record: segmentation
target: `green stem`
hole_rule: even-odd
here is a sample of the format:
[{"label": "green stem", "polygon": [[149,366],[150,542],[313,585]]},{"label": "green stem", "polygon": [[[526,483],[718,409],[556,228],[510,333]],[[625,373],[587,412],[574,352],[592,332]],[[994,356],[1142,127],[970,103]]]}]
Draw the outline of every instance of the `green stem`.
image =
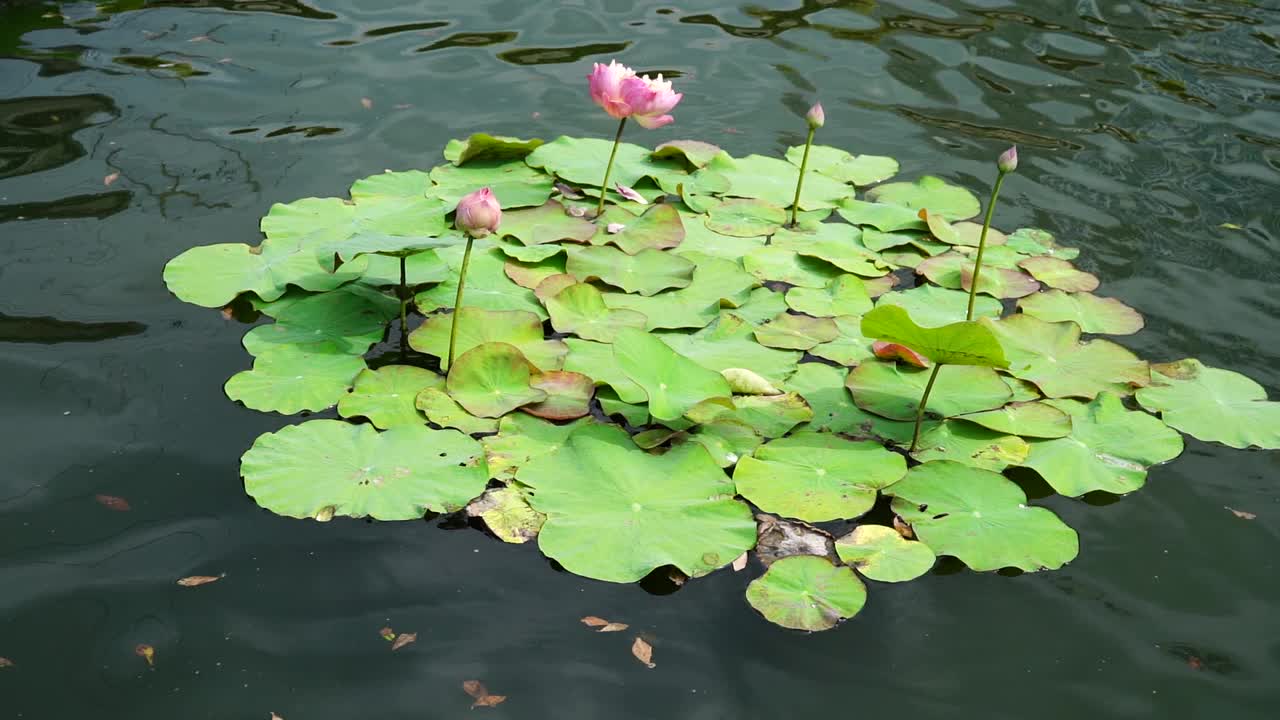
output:
[{"label": "green stem", "polygon": [[455,356],[455,347],[459,316],[462,308],[465,281],[468,269],[473,242],[473,238],[468,235],[459,276],[450,333],[450,337],[448,353],[448,363],[446,371],[452,367]]},{"label": "green stem", "polygon": [[909,452],[913,453],[916,451],[920,435],[921,428],[926,406],[935,382],[941,368],[943,364],[935,364],[922,395],[916,414],[915,423],[912,441]]},{"label": "green stem", "polygon": [[400,256],[400,285],[398,293],[400,301],[400,317],[402,330],[402,334],[408,335],[406,314],[408,293],[407,282],[407,256]]},{"label": "green stem", "polygon": [[979,278],[988,234],[996,204],[1006,173],[1000,170],[992,192],[991,197],[984,218],[969,294],[966,321],[973,320],[976,296],[979,284]]},{"label": "green stem", "polygon": [[603,213],[612,169],[616,155],[627,119],[625,117],[620,120],[602,184],[596,217],[600,217]]},{"label": "green stem", "polygon": [[808,132],[795,194],[792,206],[789,226],[793,228],[796,227],[798,206],[800,200],[804,178],[807,168],[810,151],[816,128],[810,126]]}]

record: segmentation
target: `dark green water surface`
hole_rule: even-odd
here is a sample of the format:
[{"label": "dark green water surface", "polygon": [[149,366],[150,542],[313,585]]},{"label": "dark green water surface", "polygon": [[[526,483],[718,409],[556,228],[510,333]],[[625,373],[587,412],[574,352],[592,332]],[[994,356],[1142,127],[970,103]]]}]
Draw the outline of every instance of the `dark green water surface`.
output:
[{"label": "dark green water surface", "polygon": [[[901,159],[905,177],[931,172],[985,193],[997,152],[1016,141],[1023,166],[1006,184],[997,226],[1040,225],[1083,252],[1080,264],[1147,317],[1148,330],[1121,342],[1154,361],[1188,357],[1239,370],[1280,392],[1280,4],[1275,0],[796,0],[647,2],[640,0],[380,0],[124,2],[0,5],[0,657],[0,719],[268,718],[272,710],[287,720],[490,718],[1274,718],[1280,715],[1280,453],[1240,452],[1196,442],[1133,496],[1046,501],[1081,534],[1081,556],[1061,572],[1005,577],[942,564],[931,576],[900,586],[874,585],[865,611],[837,630],[811,636],[780,630],[754,615],[742,593],[759,569],[719,572],[678,589],[603,584],[556,571],[533,547],[504,545],[457,522],[299,522],[263,512],[243,492],[237,460],[257,435],[297,420],[238,408],[221,393],[223,380],[251,363],[239,342],[245,326],[171,298],[160,279],[164,262],[194,244],[258,241],[257,221],[273,202],[344,194],[354,179],[389,169],[434,166],[446,140],[480,130],[516,135],[610,135],[615,123],[589,102],[584,77],[591,61],[619,60],[673,77],[686,96],[671,127],[628,136],[647,145],[687,136],[717,143],[733,153],[778,153],[803,139],[802,111],[819,96],[829,118],[819,141]],[[627,622],[654,644],[654,670],[630,657],[631,633],[592,635],[577,622],[585,614]],[[501,707],[471,711],[460,683],[473,678],[510,697]],[[393,654],[377,632],[383,625],[418,633],[418,643]],[[193,590],[174,585],[181,576],[227,573],[222,582]],[[133,510],[115,513],[94,501],[99,493],[127,498]],[[158,650],[153,671],[133,651],[145,641]]]}]

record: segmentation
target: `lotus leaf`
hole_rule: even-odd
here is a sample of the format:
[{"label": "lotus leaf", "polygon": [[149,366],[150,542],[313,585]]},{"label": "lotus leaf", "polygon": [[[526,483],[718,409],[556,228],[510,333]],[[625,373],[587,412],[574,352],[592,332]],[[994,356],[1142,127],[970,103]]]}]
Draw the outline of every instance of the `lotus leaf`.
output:
[{"label": "lotus leaf", "polygon": [[532,509],[522,491],[513,487],[502,487],[488,490],[482,495],[469,503],[466,509],[468,516],[481,518],[492,533],[505,543],[522,544],[536,538],[545,520],[545,515]]},{"label": "lotus leaf", "polygon": [[906,246],[911,246],[930,256],[940,254],[950,250],[951,246],[932,240],[928,235],[915,231],[884,232],[865,225],[862,229],[861,241],[864,247],[876,252],[881,252]]},{"label": "lotus leaf", "polygon": [[1124,395],[1130,394],[1134,388],[1150,384],[1150,374],[1148,364],[1123,347],[1105,340],[1079,341],[1081,330],[1074,322],[1048,323],[1022,313],[997,322],[985,321],[996,333],[1010,362],[1009,373],[1018,378],[1032,382],[1047,396],[1052,398],[1067,397],[1093,398],[1101,391],[1107,390]]},{"label": "lotus leaf", "polygon": [[[960,246],[965,249],[970,248],[976,249],[980,244],[982,228],[982,224],[967,221],[954,223],[952,227],[955,234],[955,240],[954,245]],[[1007,242],[1008,236],[994,228],[989,228],[986,243],[986,253],[984,253],[984,268],[988,266],[988,254],[999,255],[1000,251],[992,252],[996,247],[1000,247],[1003,252],[1003,247]]]},{"label": "lotus leaf", "polygon": [[256,327],[244,336],[243,344],[251,355],[257,356],[288,347],[312,353],[361,355],[383,338],[389,318],[385,304],[353,292],[328,292],[301,298],[273,309],[277,322]]},{"label": "lotus leaf", "polygon": [[503,253],[507,258],[526,263],[538,263],[553,259],[564,262],[562,256],[566,250],[565,246],[552,243],[540,245],[524,246],[509,238],[504,237],[493,240],[494,247]]},{"label": "lotus leaf", "polygon": [[620,417],[625,424],[632,426],[641,426],[649,423],[650,419],[647,406],[629,403],[620,400],[613,388],[606,385],[597,387],[596,398],[600,404],[602,412],[608,417]]},{"label": "lotus leaf", "polygon": [[1047,322],[1074,321],[1084,332],[1100,334],[1125,335],[1136,333],[1146,324],[1141,315],[1117,299],[1099,297],[1086,292],[1064,292],[1060,289],[1025,297],[1019,303],[1019,308],[1026,314]]},{"label": "lotus leaf", "polygon": [[594,394],[594,381],[589,377],[580,373],[564,371],[548,371],[535,376],[531,384],[533,388],[544,390],[548,396],[545,400],[522,407],[522,411],[545,419],[556,420],[569,420],[583,417],[589,413],[591,400]]},{"label": "lotus leaf", "polygon": [[875,356],[872,348],[873,342],[861,333],[862,317],[854,315],[844,315],[833,318],[838,334],[834,340],[820,344],[810,349],[812,355],[846,366],[854,366],[862,361]]},{"label": "lotus leaf", "polygon": [[[542,322],[535,313],[520,310],[498,311],[466,306],[457,315],[456,356],[484,343],[499,342],[515,346],[540,371],[558,370],[562,367],[569,348],[560,340],[544,340]],[[448,370],[448,352],[451,330],[454,324],[455,314],[436,314],[428,317],[424,323],[410,333],[408,341],[412,349],[441,359],[441,370]]]},{"label": "lotus leaf", "polygon": [[426,388],[418,393],[414,400],[415,407],[423,413],[430,422],[441,427],[457,429],[469,435],[492,433],[498,431],[498,420],[475,416],[468,412],[441,388]]},{"label": "lotus leaf", "polygon": [[868,226],[885,233],[907,230],[927,230],[927,223],[918,217],[918,211],[902,206],[868,202],[849,198],[842,201],[837,209],[838,214],[848,222],[855,225]]},{"label": "lotus leaf", "polygon": [[473,160],[464,167],[449,165],[436,166],[429,174],[436,185],[431,192],[443,200],[447,207],[453,208],[463,196],[481,187],[489,187],[503,209],[544,205],[550,197],[553,189],[553,178],[525,165],[522,159],[498,160]]},{"label": "lotus leaf", "polygon": [[611,243],[631,256],[646,250],[655,251],[676,247],[681,244],[685,237],[686,232],[679,213],[673,206],[666,204],[654,204],[638,217],[629,219],[618,232],[609,232],[606,227],[599,227],[591,242],[596,245]]},{"label": "lotus leaf", "polygon": [[760,200],[739,199],[726,201],[710,208],[705,221],[705,227],[715,233],[741,238],[772,235],[787,221],[787,212],[780,207]]},{"label": "lotus leaf", "polygon": [[[364,232],[353,234],[343,240],[324,244],[316,249],[317,255],[323,260],[332,260],[335,256],[345,263],[367,254],[378,254],[396,257],[406,257],[423,251],[449,247],[466,240],[462,234],[449,231],[438,235],[426,236],[391,235],[382,233]],[[332,266],[331,262],[326,267]]]},{"label": "lotus leaf", "polygon": [[767,287],[758,287],[751,291],[747,301],[721,314],[731,314],[745,321],[753,326],[758,326],[787,310],[787,305],[784,293],[777,292]]},{"label": "lotus leaf", "polygon": [[779,247],[767,246],[752,251],[743,258],[743,264],[746,270],[761,281],[783,282],[800,287],[815,288],[824,288],[833,280],[842,274],[840,269],[822,260],[800,255],[794,251]]},{"label": "lotus leaf", "polygon": [[977,198],[969,191],[961,187],[949,184],[939,178],[925,175],[914,183],[906,182],[898,182],[877,186],[866,193],[867,199],[875,202],[901,206],[916,210],[927,209],[930,214],[939,216],[949,221],[965,220],[975,216],[980,212],[981,206]]},{"label": "lotus leaf", "polygon": [[855,227],[842,223],[803,224],[797,229],[786,229],[778,231],[771,239],[771,246],[792,250],[802,256],[817,258],[825,261],[847,272],[866,277],[878,277],[887,274],[888,270],[881,262],[878,254],[864,247],[860,241],[860,231]]},{"label": "lotus leaf", "polygon": [[514,345],[502,342],[489,342],[478,345],[457,357],[454,367],[450,368],[446,383],[448,394],[470,413],[482,417],[497,418],[521,406],[546,400],[549,393],[532,386],[532,374],[536,369]]},{"label": "lotus leaf", "polygon": [[699,425],[682,434],[683,441],[702,445],[711,455],[718,465],[723,468],[731,467],[744,457],[752,453],[764,440],[747,424],[731,418]]},{"label": "lotus leaf", "polygon": [[691,258],[696,264],[692,283],[686,288],[669,291],[650,297],[610,292],[604,294],[606,305],[612,308],[622,308],[638,311],[648,318],[647,328],[651,330],[669,328],[702,328],[717,317],[722,305],[736,306],[746,302],[757,282],[735,262],[711,257]]},{"label": "lotus leaf", "polygon": [[573,432],[581,427],[596,423],[590,418],[582,418],[569,423],[557,424],[523,413],[513,413],[503,417],[498,424],[498,434],[483,438],[481,442],[484,448],[491,478],[505,482],[515,479],[517,471],[534,458],[553,452],[559,449]]},{"label": "lotus leaf", "polygon": [[694,263],[678,255],[650,248],[644,249],[633,255],[611,247],[601,246],[570,250],[566,270],[581,282],[597,279],[631,293],[651,296],[667,289],[687,287],[692,281]]},{"label": "lotus leaf", "polygon": [[[924,260],[915,267],[916,272],[925,276],[932,282],[946,288],[968,290],[971,286],[972,274],[974,267],[973,259],[964,254],[950,252]],[[1018,270],[987,266],[984,259],[984,267],[979,280],[979,292],[998,298],[1019,298],[1036,293],[1040,288],[1040,284],[1024,273]]]},{"label": "lotus leaf", "polygon": [[677,333],[661,333],[657,336],[675,351],[705,368],[719,372],[735,369],[744,369],[754,373],[771,383],[780,383],[793,372],[802,355],[798,352],[776,349],[764,346],[754,340],[752,326],[735,314],[725,313],[709,326],[693,334]]},{"label": "lotus leaf", "polygon": [[686,417],[693,422],[703,424],[733,420],[747,425],[764,438],[782,437],[798,425],[811,420],[815,415],[802,396],[792,392],[779,395],[761,396],[736,396],[731,399],[717,398],[700,403],[689,410]]},{"label": "lotus leaf", "polygon": [[838,539],[835,544],[835,549],[841,560],[854,566],[867,578],[884,582],[903,582],[915,579],[927,573],[936,562],[936,554],[922,542],[905,540],[895,529],[886,526],[865,524],[857,526],[852,532]]},{"label": "lotus leaf", "polygon": [[687,164],[695,168],[703,167],[721,152],[721,148],[713,144],[691,140],[676,140],[663,143],[656,147],[652,154],[653,158],[683,158]]},{"label": "lotus leaf", "polygon": [[613,350],[618,365],[629,378],[643,389],[648,399],[649,411],[654,418],[661,421],[676,420],[691,408],[706,399],[731,396],[731,391],[727,382],[719,373],[703,367],[676,352],[656,337],[638,329],[626,328],[617,334]]},{"label": "lotus leaf", "polygon": [[567,288],[578,283],[577,279],[566,273],[551,275],[543,279],[534,290],[536,296],[545,305],[547,301],[554,297]]},{"label": "lotus leaf", "polygon": [[730,260],[736,262],[747,253],[760,247],[764,247],[766,238],[762,236],[750,237],[736,237],[716,232],[707,227],[701,216],[685,214],[682,219],[686,232],[684,240],[673,252],[684,257],[692,252]]},{"label": "lotus leaf", "polygon": [[508,136],[495,136],[484,133],[474,133],[467,140],[451,139],[443,151],[445,159],[459,166],[466,164],[474,160],[497,160],[515,158],[524,158],[544,143],[541,139],[531,139],[527,140]]},{"label": "lotus leaf", "polygon": [[314,412],[335,406],[352,386],[357,375],[366,367],[363,358],[357,355],[306,352],[287,345],[255,357],[252,369],[240,372],[230,378],[223,389],[232,401],[239,401],[249,408],[265,412],[277,412],[288,415],[306,410]]},{"label": "lotus leaf", "polygon": [[[797,182],[799,178],[799,168],[783,160],[754,154],[743,158],[732,158],[726,153],[721,153],[711,160],[695,177],[708,173],[718,174],[728,181],[729,189],[722,194],[732,197],[751,198],[765,201],[779,207],[790,207],[794,198]],[[806,175],[799,206],[803,211],[835,207],[843,199],[853,194],[853,188],[847,184],[816,173]]]},{"label": "lotus leaf", "polygon": [[586,374],[594,379],[597,385],[608,385],[621,401],[633,405],[645,403],[647,399],[644,389],[629,378],[622,368],[615,356],[612,345],[573,338],[566,338],[565,343],[571,348],[565,362],[565,370]]},{"label": "lotus leaf", "polygon": [[[907,290],[887,292],[877,299],[877,306],[895,305],[905,309],[916,323],[927,328],[935,328],[953,323],[965,321],[968,301],[968,293],[927,285]],[[974,317],[999,317],[1002,311],[1000,301],[987,297],[980,296],[976,298]]]},{"label": "lotus leaf", "polygon": [[[1010,466],[1022,465],[1031,451],[1027,441],[1015,435],[1006,434],[961,421],[961,417],[923,423],[919,441],[911,457],[920,462],[939,460],[949,460],[977,468],[999,472]],[[914,434],[914,423],[891,421],[875,418],[866,425],[870,433],[890,441],[901,447],[910,448]]]},{"label": "lotus leaf", "polygon": [[359,277],[367,269],[364,261],[350,263],[334,271],[317,257],[316,246],[306,239],[286,239],[266,242],[256,248],[241,244],[218,244],[191,248],[168,262],[164,270],[164,280],[169,290],[182,301],[205,307],[220,307],[229,303],[242,292],[253,292],[261,299],[271,301],[281,297],[290,284],[311,291],[332,290]]},{"label": "lotus leaf", "polygon": [[1186,359],[1176,362],[1153,366],[1153,386],[1137,391],[1137,400],[1145,409],[1160,413],[1165,423],[1202,441],[1222,443],[1234,448],[1249,448],[1280,449],[1280,403],[1268,401],[1265,389],[1253,380],[1239,373],[1203,365],[1199,360]]},{"label": "lotus leaf", "polygon": [[422,198],[428,196],[433,185],[429,173],[418,170],[379,173],[356,181],[350,188],[351,198],[358,203],[369,200],[374,201],[391,198]]},{"label": "lotus leaf", "polygon": [[[841,149],[828,146],[815,145],[810,148],[809,170],[826,176],[841,182],[862,186],[879,183],[895,175],[899,169],[899,163],[891,157],[864,155],[855,156]],[[785,156],[788,161],[798,167],[802,164],[804,153],[804,146],[793,146],[788,149]]]},{"label": "lotus leaf", "polygon": [[596,226],[585,218],[570,215],[560,203],[554,200],[549,200],[544,204],[535,208],[517,210],[504,213],[499,231],[501,235],[514,237],[527,246],[533,246],[565,240],[580,243],[587,243],[597,231]]},{"label": "lotus leaf", "polygon": [[[525,159],[530,166],[543,169],[570,183],[581,186],[598,187],[605,175],[606,165],[613,147],[613,141],[595,138],[574,138],[563,136],[538,148]],[[669,158],[652,158],[650,150],[634,144],[620,143],[610,177],[610,181],[626,186],[634,186],[643,178],[670,178],[676,182],[687,176],[682,160]]]},{"label": "lotus leaf", "polygon": [[1046,255],[1065,260],[1075,259],[1080,254],[1078,249],[1058,245],[1052,235],[1045,230],[1024,228],[1016,231],[1008,236],[1006,246],[1022,254],[1036,256]]},{"label": "lotus leaf", "polygon": [[[541,319],[547,319],[546,311],[533,292],[514,283],[505,274],[506,257],[496,249],[480,250],[473,252],[466,280],[464,302],[464,307],[498,311],[522,310],[534,313]],[[415,294],[414,302],[423,313],[429,313],[435,310],[453,307],[457,291],[457,274],[460,268],[460,260],[455,263],[452,258],[447,258],[452,273],[447,280],[425,291]]]},{"label": "lotus leaf", "polygon": [[[867,360],[851,371],[846,382],[856,404],[869,412],[891,419],[904,421],[913,419],[931,371],[877,360]],[[937,376],[934,388],[926,408],[927,412],[946,417],[1001,407],[1012,395],[1009,388],[991,368],[966,365],[956,365],[944,368]]]},{"label": "lotus leaf", "polygon": [[1053,257],[1037,256],[1022,260],[1019,265],[1039,281],[1052,288],[1068,292],[1091,292],[1099,287],[1099,280],[1096,276],[1075,268],[1069,261]]},{"label": "lotus leaf", "polygon": [[758,328],[754,332],[756,339],[760,344],[768,347],[797,350],[807,350],[821,343],[830,342],[838,336],[838,330],[834,321],[829,318],[817,318],[784,312]]},{"label": "lotus leaf", "polygon": [[593,285],[578,283],[565,288],[545,302],[548,309],[553,327],[559,332],[575,334],[584,339],[611,343],[623,328],[644,328],[647,322],[646,316],[638,311],[623,309],[611,309],[606,306],[602,294]]},{"label": "lotus leaf", "polygon": [[1072,427],[1071,417],[1050,403],[1036,402],[1015,402],[1001,408],[962,416],[957,419],[974,423],[998,432],[1024,437],[1049,439],[1063,437],[1071,433]]},{"label": "lotus leaf", "polygon": [[415,400],[419,392],[428,388],[443,388],[445,378],[428,370],[410,366],[390,365],[375,370],[367,369],[361,371],[355,379],[352,393],[342,397],[338,404],[338,412],[343,418],[366,417],[380,430],[402,425],[423,425],[427,420],[417,410]]},{"label": "lotus leaf", "polygon": [[797,287],[788,290],[785,297],[786,305],[795,311],[816,317],[833,317],[843,315],[860,315],[872,309],[872,302],[861,279],[853,275],[840,275],[829,282],[825,288],[819,289]]},{"label": "lotus leaf", "polygon": [[786,628],[809,631],[819,631],[831,629],[841,621],[853,617],[862,609],[866,599],[866,588],[850,568],[836,565],[826,558],[809,555],[797,555],[780,559],[771,565],[764,575],[749,584],[746,595],[749,604],[771,622]]},{"label": "lotus leaf", "polygon": [[976,321],[959,322],[937,327],[922,327],[912,320],[907,310],[897,305],[881,305],[865,315],[860,323],[863,336],[903,345],[923,355],[935,363],[953,365],[974,365],[994,367],[1007,367],[1008,363],[1001,345],[990,328]]},{"label": "lotus leaf", "polygon": [[807,427],[812,430],[854,434],[858,433],[867,414],[855,405],[844,384],[848,373],[845,368],[838,368],[815,362],[806,362],[799,365],[796,371],[783,386],[785,390],[799,394],[811,408],[813,416]]},{"label": "lotus leaf", "polygon": [[504,271],[508,278],[522,287],[536,291],[541,282],[551,276],[565,273],[566,258],[558,254],[561,250],[557,250],[557,254],[553,256],[534,261],[508,260],[504,266]]},{"label": "lotus leaf", "polygon": [[[449,276],[449,269],[435,251],[427,250],[405,257],[406,283],[410,286],[441,282]],[[367,268],[357,281],[362,284],[372,286],[385,286],[398,285],[400,281],[400,258],[372,254],[363,256],[359,261],[366,264]]]}]

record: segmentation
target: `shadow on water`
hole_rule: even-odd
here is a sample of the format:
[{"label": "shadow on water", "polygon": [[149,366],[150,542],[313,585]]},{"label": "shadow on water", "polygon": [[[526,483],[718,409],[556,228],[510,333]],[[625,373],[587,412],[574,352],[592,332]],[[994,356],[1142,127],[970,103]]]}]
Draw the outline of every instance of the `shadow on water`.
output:
[{"label": "shadow on water", "polygon": [[14,317],[0,313],[0,342],[51,344],[69,342],[95,342],[141,334],[146,331],[146,325],[133,321],[91,323],[70,321],[49,317]]},{"label": "shadow on water", "polygon": [[52,97],[26,97],[0,101],[0,179],[40,172],[68,164],[84,156],[87,150],[74,136],[79,130],[113,119],[120,114],[113,99],[102,95],[87,95]]}]

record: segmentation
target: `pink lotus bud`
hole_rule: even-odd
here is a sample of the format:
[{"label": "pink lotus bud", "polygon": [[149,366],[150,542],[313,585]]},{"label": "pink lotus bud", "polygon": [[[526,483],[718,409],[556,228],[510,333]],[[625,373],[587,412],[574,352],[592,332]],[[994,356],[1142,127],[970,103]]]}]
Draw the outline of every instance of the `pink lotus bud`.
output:
[{"label": "pink lotus bud", "polygon": [[465,196],[458,202],[455,218],[455,227],[474,238],[482,238],[498,230],[501,221],[502,211],[496,197],[487,186]]},{"label": "pink lotus bud", "polygon": [[814,129],[821,128],[825,123],[825,115],[824,110],[820,102],[816,102],[809,110],[806,115],[806,120],[810,128]]},{"label": "pink lotus bud", "polygon": [[999,156],[997,164],[1001,173],[1010,173],[1016,171],[1018,164],[1018,155],[1016,146],[1013,146]]},{"label": "pink lotus bud", "polygon": [[611,116],[618,119],[633,117],[643,127],[653,129],[669,124],[675,119],[667,113],[679,103],[684,95],[674,92],[670,82],[664,80],[660,74],[655,80],[646,76],[638,77],[631,68],[617,63],[615,59],[607,66],[597,63],[588,77],[591,98]]}]

